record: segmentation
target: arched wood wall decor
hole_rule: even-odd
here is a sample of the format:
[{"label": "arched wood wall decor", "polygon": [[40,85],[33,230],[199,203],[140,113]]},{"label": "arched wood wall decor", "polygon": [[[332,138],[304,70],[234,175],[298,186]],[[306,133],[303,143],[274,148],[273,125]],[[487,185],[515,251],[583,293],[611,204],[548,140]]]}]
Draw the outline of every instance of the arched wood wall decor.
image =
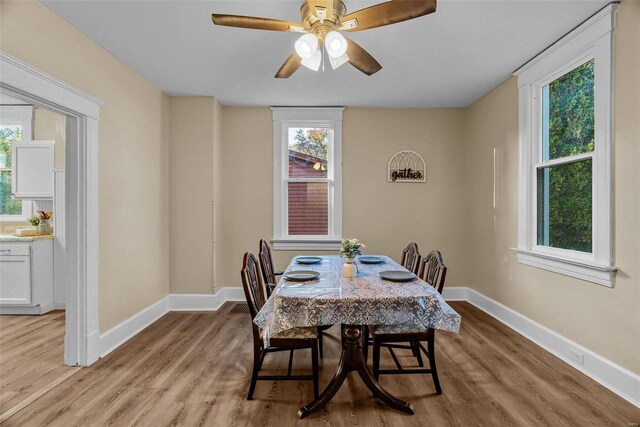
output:
[{"label": "arched wood wall decor", "polygon": [[391,157],[388,164],[388,182],[426,182],[426,167],[423,158],[416,152],[406,150],[398,152]]}]

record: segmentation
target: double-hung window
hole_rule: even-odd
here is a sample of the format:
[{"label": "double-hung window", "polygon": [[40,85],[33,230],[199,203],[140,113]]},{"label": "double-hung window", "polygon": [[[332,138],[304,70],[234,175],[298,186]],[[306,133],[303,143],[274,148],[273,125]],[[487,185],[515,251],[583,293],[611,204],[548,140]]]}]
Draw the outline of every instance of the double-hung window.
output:
[{"label": "double-hung window", "polygon": [[25,221],[31,215],[32,203],[13,198],[12,193],[12,144],[15,142],[30,142],[32,137],[33,106],[0,106],[0,220],[5,221]]},{"label": "double-hung window", "polygon": [[616,4],[611,4],[517,71],[520,103],[520,163],[518,259],[521,263],[608,286],[613,286],[615,268],[612,259],[612,113],[612,42]]},{"label": "double-hung window", "polygon": [[274,226],[273,247],[277,250],[333,250],[340,247],[341,233],[341,154],[342,108],[273,108],[274,132]]}]

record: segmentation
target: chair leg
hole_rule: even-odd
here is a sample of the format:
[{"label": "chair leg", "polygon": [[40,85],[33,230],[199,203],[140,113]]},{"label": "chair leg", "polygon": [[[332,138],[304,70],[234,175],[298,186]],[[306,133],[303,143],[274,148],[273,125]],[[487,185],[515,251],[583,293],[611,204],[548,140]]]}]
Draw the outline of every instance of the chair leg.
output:
[{"label": "chair leg", "polygon": [[323,358],[323,330],[319,327],[317,328],[318,344],[320,358]]},{"label": "chair leg", "polygon": [[373,375],[375,380],[378,381],[379,377],[380,354],[380,344],[376,339],[374,335],[373,342]]},{"label": "chair leg", "polygon": [[247,400],[253,400],[253,395],[256,385],[259,371],[261,368],[263,357],[262,351],[257,345],[254,349],[254,359],[253,363],[252,376],[250,384],[249,392],[248,393]]},{"label": "chair leg", "polygon": [[294,349],[290,350],[289,360],[288,365],[287,376],[291,376],[292,372],[292,362],[293,364]]},{"label": "chair leg", "polygon": [[363,328],[363,336],[362,349],[363,349],[365,364],[368,360],[368,356],[369,338],[369,333],[368,326],[364,325]]},{"label": "chair leg", "polygon": [[319,395],[319,383],[318,379],[319,375],[318,360],[318,356],[319,342],[316,342],[311,349],[312,353],[312,360],[313,382],[313,387],[314,399],[317,399]]},{"label": "chair leg", "polygon": [[412,350],[418,362],[418,367],[423,367],[424,365],[420,348],[417,342],[411,342]]},{"label": "chair leg", "polygon": [[435,330],[433,330],[429,336],[428,343],[428,356],[429,360],[430,368],[432,372],[432,377],[437,394],[440,395],[442,394],[442,391],[438,376],[436,364],[435,351]]}]

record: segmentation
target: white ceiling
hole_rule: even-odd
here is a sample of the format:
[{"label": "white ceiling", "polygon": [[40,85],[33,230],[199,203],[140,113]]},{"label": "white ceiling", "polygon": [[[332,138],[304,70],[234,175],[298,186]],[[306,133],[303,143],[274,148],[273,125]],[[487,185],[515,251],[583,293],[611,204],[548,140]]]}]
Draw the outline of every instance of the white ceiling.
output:
[{"label": "white ceiling", "polygon": [[[166,1],[42,0],[48,7],[168,94],[214,96],[225,105],[268,106],[449,107],[468,106],[507,78],[517,68],[610,2],[601,0],[562,0],[439,1],[435,14],[398,24],[350,34],[353,39],[372,54],[384,68],[370,78],[347,64],[335,71],[315,72],[302,67],[290,79],[274,79],[274,74],[292,51],[297,34],[213,26],[210,16],[212,12],[259,16],[298,21],[300,0]],[[348,10],[353,11],[381,1],[345,0]]]}]

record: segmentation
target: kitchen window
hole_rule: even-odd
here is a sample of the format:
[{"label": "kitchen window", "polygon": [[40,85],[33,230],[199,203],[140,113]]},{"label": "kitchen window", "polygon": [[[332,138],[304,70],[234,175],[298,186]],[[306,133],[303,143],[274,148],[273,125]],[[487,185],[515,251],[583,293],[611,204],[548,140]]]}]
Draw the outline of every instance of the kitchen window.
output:
[{"label": "kitchen window", "polygon": [[272,243],[275,250],[330,250],[339,249],[342,231],[341,222],[342,218],[341,157],[342,108],[273,108],[274,132],[274,234]]},{"label": "kitchen window", "polygon": [[30,142],[32,139],[32,129],[33,107],[29,106],[0,106],[0,220],[5,221],[25,221],[32,213],[32,202],[12,198],[12,143],[17,142]]},{"label": "kitchen window", "polygon": [[612,119],[612,39],[614,28],[614,15],[617,5],[612,3],[517,71],[520,103],[520,169],[518,239],[517,259],[521,263],[607,286],[613,286],[615,269],[612,257],[612,160],[613,156]]}]

